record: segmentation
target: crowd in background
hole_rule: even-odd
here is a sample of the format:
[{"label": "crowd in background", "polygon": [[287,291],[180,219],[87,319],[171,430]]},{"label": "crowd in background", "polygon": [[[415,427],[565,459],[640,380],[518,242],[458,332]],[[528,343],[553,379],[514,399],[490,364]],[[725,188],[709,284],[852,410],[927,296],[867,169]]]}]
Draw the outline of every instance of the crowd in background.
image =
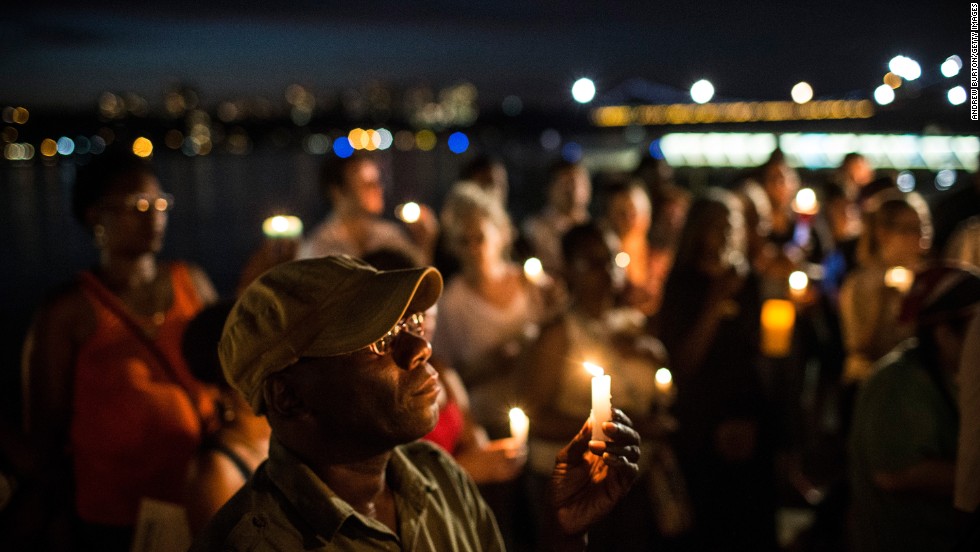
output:
[{"label": "crowd in background", "polygon": [[[900,191],[892,174],[875,171],[861,154],[847,155],[837,170],[806,184],[777,150],[766,163],[727,184],[695,191],[681,185],[665,161],[647,157],[630,173],[593,175],[582,163],[557,161],[547,175],[545,206],[523,221],[510,218],[506,165],[491,157],[474,158],[438,207],[422,205],[412,222],[385,219],[385,175],[371,154],[325,159],[319,180],[330,214],[301,237],[269,237],[242,266],[239,291],[268,268],[293,259],[347,253],[385,270],[434,264],[446,280],[445,293],[424,319],[443,387],[439,424],[427,438],[445,448],[472,477],[491,506],[510,550],[536,550],[542,533],[543,490],[557,451],[590,412],[590,377],[582,363],[601,365],[611,377],[613,405],[629,414],[643,439],[641,480],[616,510],[590,532],[591,550],[846,550],[949,549],[961,538],[980,502],[980,436],[977,431],[980,366],[980,176],[930,205],[919,194]],[[219,298],[204,272],[189,262],[158,259],[173,200],[146,161],[107,152],[79,170],[72,210],[99,250],[98,262],[40,305],[24,348],[24,440],[5,447],[11,478],[19,483],[0,515],[10,540],[26,549],[147,550],[177,535],[153,533],[153,524],[185,519],[187,539],[240,487],[267,455],[269,426],[224,381],[214,348],[233,297]],[[763,310],[774,301],[789,301],[794,322],[788,347],[773,349]],[[528,442],[511,437],[507,412],[517,405],[531,418]],[[787,537],[780,512],[788,507],[811,512],[808,527]],[[789,285],[799,272],[806,276],[803,286]]]}]

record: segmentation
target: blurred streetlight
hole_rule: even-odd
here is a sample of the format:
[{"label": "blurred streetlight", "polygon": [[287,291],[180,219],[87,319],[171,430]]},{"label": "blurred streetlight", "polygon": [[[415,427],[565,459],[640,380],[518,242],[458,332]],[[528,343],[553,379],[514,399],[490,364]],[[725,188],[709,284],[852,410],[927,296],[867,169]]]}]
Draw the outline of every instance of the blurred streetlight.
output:
[{"label": "blurred streetlight", "polygon": [[880,105],[889,105],[895,98],[894,90],[888,84],[882,84],[875,89],[874,96],[875,101]]},{"label": "blurred streetlight", "polygon": [[809,102],[813,97],[813,88],[806,82],[800,82],[793,86],[791,92],[791,96],[794,102],[798,104],[803,104]]},{"label": "blurred streetlight", "polygon": [[914,60],[902,55],[893,57],[889,64],[889,70],[904,79],[910,81],[915,80],[921,76],[921,66]]},{"label": "blurred streetlight", "polygon": [[582,104],[588,103],[594,99],[596,92],[596,88],[594,83],[591,79],[585,78],[581,78],[576,80],[571,89],[572,96],[575,101]]},{"label": "blurred streetlight", "polygon": [[690,92],[693,101],[699,104],[703,104],[709,102],[712,98],[715,91],[713,85],[708,80],[702,79],[693,84],[691,87]]},{"label": "blurred streetlight", "polygon": [[940,67],[941,73],[948,78],[956,76],[962,68],[962,61],[960,57],[956,55],[952,55],[943,62]]},{"label": "blurred streetlight", "polygon": [[967,92],[963,86],[957,86],[948,90],[947,97],[948,101],[953,105],[960,105],[966,102],[967,98]]}]

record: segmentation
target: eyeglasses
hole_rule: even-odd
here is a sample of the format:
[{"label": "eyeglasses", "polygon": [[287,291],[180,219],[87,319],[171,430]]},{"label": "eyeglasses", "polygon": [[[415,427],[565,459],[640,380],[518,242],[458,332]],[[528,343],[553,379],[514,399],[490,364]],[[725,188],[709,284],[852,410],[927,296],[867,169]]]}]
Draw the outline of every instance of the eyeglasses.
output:
[{"label": "eyeglasses", "polygon": [[373,353],[379,356],[384,356],[390,353],[396,337],[399,334],[403,331],[415,336],[420,337],[424,337],[424,321],[425,317],[424,313],[417,313],[406,317],[400,321],[388,332],[378,340],[368,346],[368,349]]},{"label": "eyeglasses", "polygon": [[151,211],[162,212],[170,211],[174,205],[174,198],[171,194],[163,193],[156,195],[141,193],[123,195],[114,206],[129,211],[144,213]]}]

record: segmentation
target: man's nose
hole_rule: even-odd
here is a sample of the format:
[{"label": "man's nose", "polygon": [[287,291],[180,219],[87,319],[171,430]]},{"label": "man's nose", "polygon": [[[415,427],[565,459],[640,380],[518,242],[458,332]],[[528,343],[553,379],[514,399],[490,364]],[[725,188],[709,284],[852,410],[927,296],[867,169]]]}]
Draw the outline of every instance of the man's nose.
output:
[{"label": "man's nose", "polygon": [[432,355],[432,347],[428,340],[424,337],[415,335],[408,332],[400,332],[396,338],[393,354],[395,355],[395,360],[398,366],[406,370],[411,370],[421,366],[425,366]]}]

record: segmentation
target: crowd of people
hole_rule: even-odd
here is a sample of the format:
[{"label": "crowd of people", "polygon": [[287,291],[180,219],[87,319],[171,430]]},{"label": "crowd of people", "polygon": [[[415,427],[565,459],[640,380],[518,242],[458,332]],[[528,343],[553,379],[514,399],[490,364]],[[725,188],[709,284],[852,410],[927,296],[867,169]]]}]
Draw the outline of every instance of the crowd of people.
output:
[{"label": "crowd of people", "polygon": [[[768,551],[772,550],[946,550],[976,543],[980,481],[980,176],[931,204],[855,153],[803,193],[800,175],[776,150],[766,163],[724,185],[689,190],[663,160],[651,158],[595,188],[587,165],[559,160],[542,183],[546,205],[524,220],[511,219],[505,164],[490,157],[475,158],[437,208],[424,205],[411,223],[386,219],[382,166],[369,154],[325,158],[319,180],[330,214],[303,237],[268,239],[243,266],[233,297],[220,297],[202,270],[186,261],[159,259],[172,201],[150,164],[129,154],[105,153],[77,171],[72,212],[92,237],[100,259],[40,305],[23,349],[24,459],[13,472],[19,484],[0,513],[11,543],[37,550],[159,550],[175,546],[206,550],[248,542],[283,547],[417,546],[421,549]],[[607,442],[590,441],[591,377],[585,365],[600,365],[610,377],[614,413]],[[779,509],[805,507],[814,519],[790,537],[779,530]],[[765,311],[773,304],[790,305],[792,327],[783,348]],[[512,435],[507,412],[518,405],[529,415],[529,436]]]}]

